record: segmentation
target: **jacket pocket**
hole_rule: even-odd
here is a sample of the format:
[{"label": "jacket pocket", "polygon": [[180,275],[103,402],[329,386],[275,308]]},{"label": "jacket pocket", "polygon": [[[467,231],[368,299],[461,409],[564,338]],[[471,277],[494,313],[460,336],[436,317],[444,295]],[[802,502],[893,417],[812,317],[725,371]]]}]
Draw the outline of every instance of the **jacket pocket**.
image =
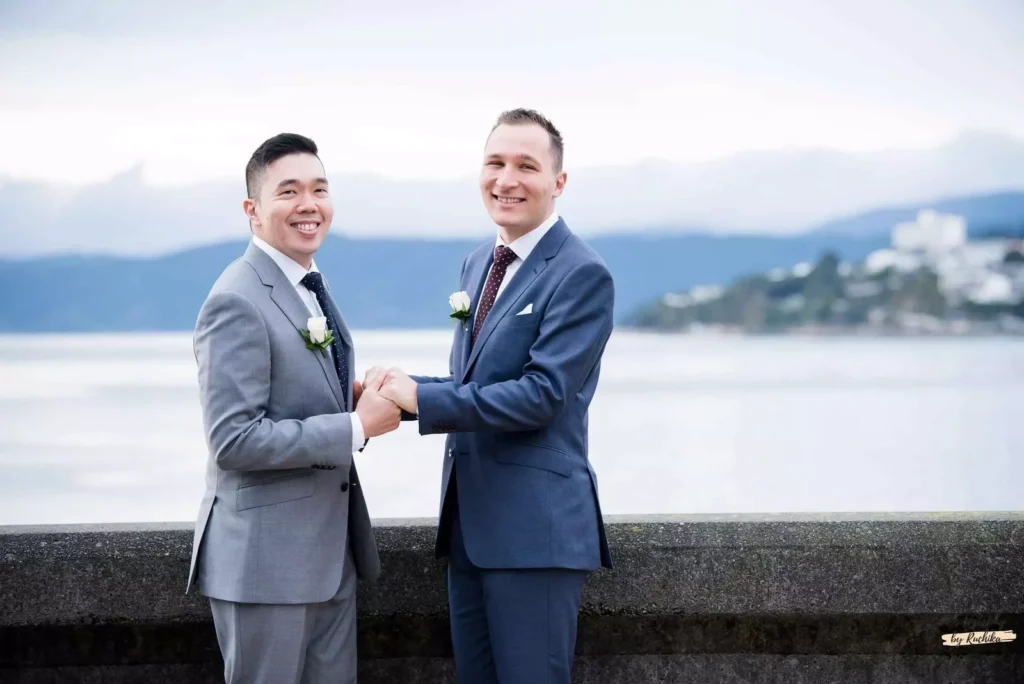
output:
[{"label": "jacket pocket", "polygon": [[502,328],[509,328],[536,327],[539,317],[536,313],[532,313],[521,315],[508,314],[502,322]]},{"label": "jacket pocket", "polygon": [[513,448],[505,448],[496,452],[495,460],[501,463],[523,466],[545,470],[568,478],[571,473],[570,455],[561,450],[542,445],[523,443],[517,445]]},{"label": "jacket pocket", "polygon": [[312,496],[315,489],[315,482],[313,473],[290,476],[265,482],[241,486],[237,491],[236,500],[236,509],[241,510],[287,502]]}]

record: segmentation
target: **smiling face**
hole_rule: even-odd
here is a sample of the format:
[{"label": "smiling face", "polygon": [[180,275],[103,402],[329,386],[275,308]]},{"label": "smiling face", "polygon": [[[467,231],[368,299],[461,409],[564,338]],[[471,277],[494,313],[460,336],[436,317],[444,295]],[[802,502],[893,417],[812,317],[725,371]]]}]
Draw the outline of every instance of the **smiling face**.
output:
[{"label": "smiling face", "polygon": [[525,124],[503,124],[494,129],[485,146],[483,167],[480,176],[480,186],[485,206],[492,219],[502,228],[503,237],[508,243],[538,227],[554,210],[555,199],[561,195],[566,179],[566,172],[556,169],[550,137],[547,131],[539,125],[529,123]]},{"label": "smiling face", "polygon": [[329,230],[333,215],[333,206],[323,166],[317,156],[305,153],[296,153],[280,157],[265,168],[256,198],[245,199],[243,207],[250,220],[254,234],[307,269]]}]

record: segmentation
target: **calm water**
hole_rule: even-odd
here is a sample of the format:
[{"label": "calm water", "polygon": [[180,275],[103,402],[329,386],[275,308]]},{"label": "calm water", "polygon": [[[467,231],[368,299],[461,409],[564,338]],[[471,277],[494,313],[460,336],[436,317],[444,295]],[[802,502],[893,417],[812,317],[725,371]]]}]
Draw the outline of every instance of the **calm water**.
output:
[{"label": "calm water", "polygon": [[[608,513],[996,510],[1024,510],[1024,468],[1021,464],[1021,411],[1024,406],[1024,343],[1014,340],[747,339],[656,336],[617,332],[611,340],[591,420],[592,459],[599,478],[603,506]],[[202,491],[205,456],[189,334],[87,336],[0,336],[0,524],[193,520]],[[444,436],[419,437],[413,424],[404,424],[396,433],[375,440],[357,460],[374,517],[435,516]],[[358,375],[372,364],[398,365],[418,374],[445,374],[450,333],[441,332],[356,332]]]}]

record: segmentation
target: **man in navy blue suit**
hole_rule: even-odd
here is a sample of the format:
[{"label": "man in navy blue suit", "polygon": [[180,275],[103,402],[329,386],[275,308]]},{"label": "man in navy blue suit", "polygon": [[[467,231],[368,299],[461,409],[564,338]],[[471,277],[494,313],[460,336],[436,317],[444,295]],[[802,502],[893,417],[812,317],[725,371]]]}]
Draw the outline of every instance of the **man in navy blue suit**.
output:
[{"label": "man in navy blue suit", "polygon": [[578,615],[587,572],[611,565],[599,503],[596,477],[588,457],[588,410],[598,383],[601,359],[613,327],[614,284],[605,262],[567,227],[554,208],[566,182],[561,135],[547,119],[530,109],[503,112],[487,140],[479,182],[485,206],[498,228],[497,236],[470,254],[463,263],[460,288],[470,299],[469,316],[455,328],[448,378],[409,376],[398,369],[371,368],[363,385],[376,388],[418,420],[420,434],[447,433],[436,554],[449,559],[448,586],[456,673],[460,684],[570,684]]}]

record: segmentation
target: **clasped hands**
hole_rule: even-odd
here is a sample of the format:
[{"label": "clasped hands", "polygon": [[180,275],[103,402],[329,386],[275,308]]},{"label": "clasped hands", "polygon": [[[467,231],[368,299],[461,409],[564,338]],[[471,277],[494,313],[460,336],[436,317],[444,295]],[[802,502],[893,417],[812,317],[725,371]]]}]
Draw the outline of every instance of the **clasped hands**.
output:
[{"label": "clasped hands", "polygon": [[417,414],[417,383],[402,370],[395,367],[387,369],[375,365],[367,371],[362,382],[354,381],[354,399],[357,413],[363,426],[364,433],[367,438],[378,436],[397,429],[401,421],[401,409],[410,413]]}]

